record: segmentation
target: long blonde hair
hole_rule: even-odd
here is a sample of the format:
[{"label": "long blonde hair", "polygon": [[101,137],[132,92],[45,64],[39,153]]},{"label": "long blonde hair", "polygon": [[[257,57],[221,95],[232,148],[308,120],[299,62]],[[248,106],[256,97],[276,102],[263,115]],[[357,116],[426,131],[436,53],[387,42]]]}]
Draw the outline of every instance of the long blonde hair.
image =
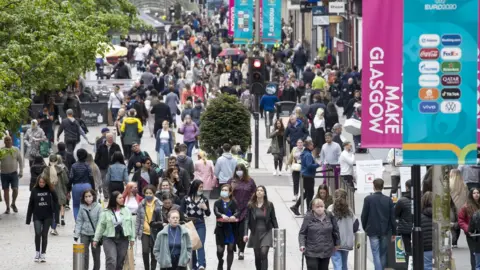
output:
[{"label": "long blonde hair", "polygon": [[468,192],[468,190],[463,180],[461,173],[458,169],[452,169],[450,172],[450,191],[451,197],[457,211],[459,211],[465,204],[467,200]]},{"label": "long blonde hair", "polygon": [[199,159],[203,160],[205,166],[207,163],[206,153],[205,152],[201,150],[202,151],[199,151],[198,155]]}]

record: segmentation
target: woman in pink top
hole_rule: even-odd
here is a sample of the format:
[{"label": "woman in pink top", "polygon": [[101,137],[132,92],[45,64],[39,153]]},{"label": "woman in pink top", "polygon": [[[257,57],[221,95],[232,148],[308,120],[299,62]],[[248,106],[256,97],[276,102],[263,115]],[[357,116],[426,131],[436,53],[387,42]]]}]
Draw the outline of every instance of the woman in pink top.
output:
[{"label": "woman in pink top", "polygon": [[217,181],[214,174],[214,166],[212,161],[206,159],[206,153],[203,151],[199,151],[198,156],[198,160],[194,164],[194,179],[199,179],[203,181],[203,188],[204,194],[208,199],[210,191],[214,189],[213,188],[217,186]]}]

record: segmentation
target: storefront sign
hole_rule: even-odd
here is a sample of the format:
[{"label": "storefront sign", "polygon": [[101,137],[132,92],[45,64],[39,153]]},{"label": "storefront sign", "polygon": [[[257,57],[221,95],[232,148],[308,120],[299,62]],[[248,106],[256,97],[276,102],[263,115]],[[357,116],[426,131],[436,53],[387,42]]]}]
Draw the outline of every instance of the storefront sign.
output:
[{"label": "storefront sign", "polygon": [[329,10],[328,9],[329,13],[345,13],[345,3],[340,1],[341,2],[329,2],[328,6]]},{"label": "storefront sign", "polygon": [[[108,116],[108,103],[104,102],[98,102],[94,103],[81,103],[80,105],[82,113],[82,119],[87,126],[96,126],[108,123],[107,122]],[[43,109],[43,104],[32,104],[32,111],[34,116],[37,116]],[[60,116],[62,119],[67,116],[63,110],[63,103],[58,103],[56,104],[58,107]]]},{"label": "storefront sign", "polygon": [[357,185],[357,192],[365,194],[366,193],[370,193],[374,192],[373,185],[373,181],[377,178],[382,178],[383,174],[383,167],[382,160],[360,160],[356,162],[356,171],[357,179],[356,177]]},{"label": "storefront sign", "polygon": [[[477,74],[471,70],[478,70],[477,56],[478,40],[478,17],[479,9],[477,0],[451,0],[439,2],[434,0],[405,0],[405,6],[409,6],[409,12],[404,13],[404,32],[403,36],[404,54],[403,84],[408,91],[403,92],[403,121],[404,125],[403,142],[403,164],[436,164],[440,165],[457,164],[476,164],[477,134]],[[429,64],[427,69],[425,62],[437,63],[444,68],[434,73],[428,71],[437,66]],[[428,93],[434,96],[434,88],[441,93],[437,99],[429,98]]]}]

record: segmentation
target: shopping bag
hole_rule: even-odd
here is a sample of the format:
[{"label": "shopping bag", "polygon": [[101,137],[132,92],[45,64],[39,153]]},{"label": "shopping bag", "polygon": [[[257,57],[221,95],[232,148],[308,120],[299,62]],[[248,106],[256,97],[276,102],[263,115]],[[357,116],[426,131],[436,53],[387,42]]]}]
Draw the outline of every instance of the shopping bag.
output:
[{"label": "shopping bag", "polygon": [[192,221],[189,222],[185,224],[185,226],[188,230],[192,245],[192,250],[197,250],[201,248],[202,247],[202,243],[197,232],[195,227]]},{"label": "shopping bag", "polygon": [[123,270],[135,270],[134,259],[134,252],[132,247],[129,247],[127,252],[127,256],[125,257],[125,261],[124,265]]},{"label": "shopping bag", "polygon": [[344,130],[354,136],[362,134],[361,133],[361,121],[358,120],[353,118],[349,118],[351,119],[347,119],[344,124]]},{"label": "shopping bag", "polygon": [[50,153],[50,142],[45,141],[41,141],[43,142],[40,142],[40,147],[39,151],[41,156],[44,158],[45,158],[49,157]]}]

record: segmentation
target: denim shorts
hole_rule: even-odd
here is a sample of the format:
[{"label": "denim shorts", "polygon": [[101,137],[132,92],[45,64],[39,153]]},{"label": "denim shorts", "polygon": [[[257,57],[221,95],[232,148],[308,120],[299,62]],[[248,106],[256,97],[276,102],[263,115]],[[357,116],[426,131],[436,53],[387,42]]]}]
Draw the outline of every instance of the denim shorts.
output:
[{"label": "denim shorts", "polygon": [[17,171],[12,173],[6,174],[0,174],[1,181],[2,185],[2,189],[5,190],[10,188],[18,188],[19,184],[19,179]]}]

